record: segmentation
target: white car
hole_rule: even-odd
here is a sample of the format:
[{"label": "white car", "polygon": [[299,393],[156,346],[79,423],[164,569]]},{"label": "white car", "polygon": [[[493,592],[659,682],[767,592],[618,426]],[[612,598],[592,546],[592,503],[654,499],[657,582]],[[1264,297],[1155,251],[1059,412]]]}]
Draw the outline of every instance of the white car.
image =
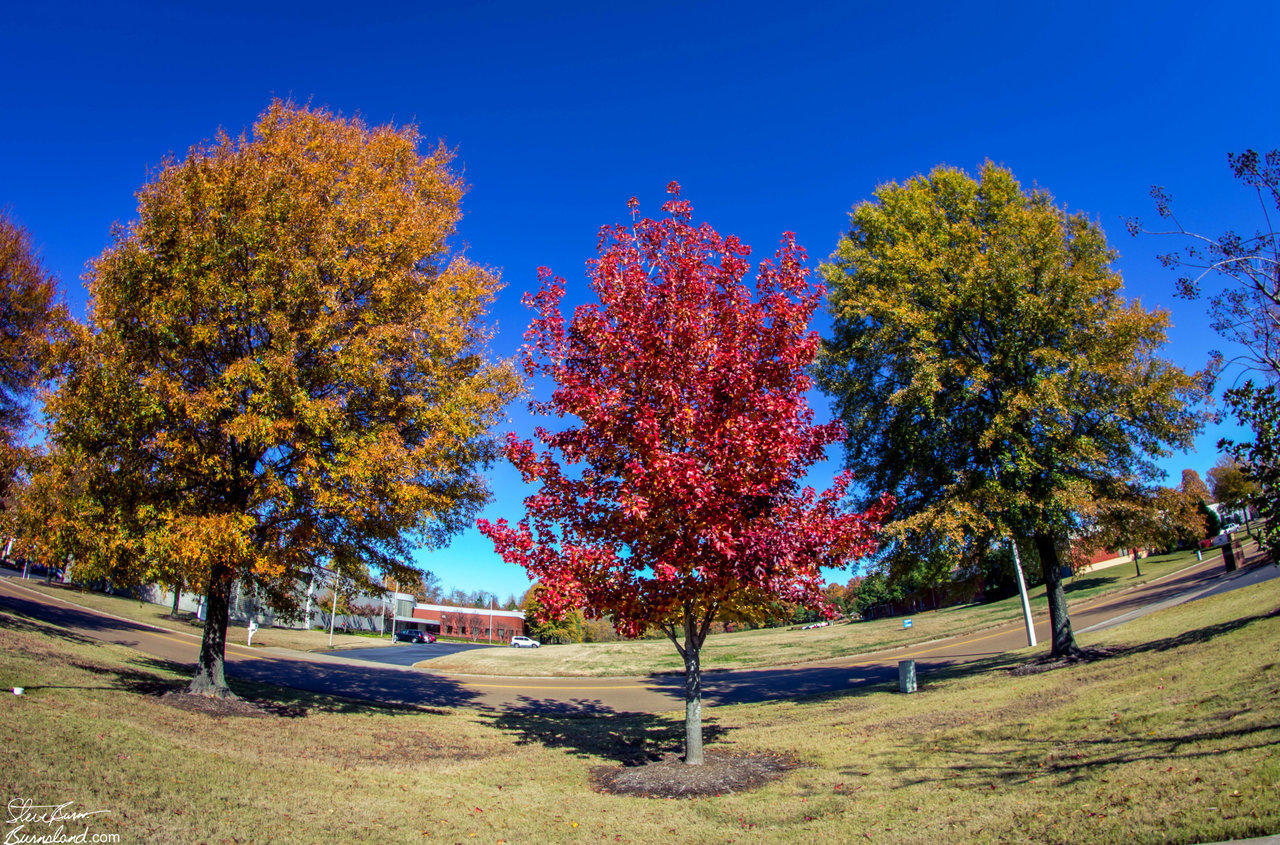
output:
[{"label": "white car", "polygon": [[539,648],[541,644],[537,641],[525,636],[516,635],[511,638],[510,646],[514,648]]}]

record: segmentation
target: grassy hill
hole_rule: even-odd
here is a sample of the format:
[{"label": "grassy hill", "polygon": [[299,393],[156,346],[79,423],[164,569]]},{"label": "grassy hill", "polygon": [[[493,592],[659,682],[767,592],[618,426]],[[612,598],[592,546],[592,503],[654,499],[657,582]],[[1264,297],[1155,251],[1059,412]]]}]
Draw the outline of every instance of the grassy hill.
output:
[{"label": "grassy hill", "polygon": [[[119,834],[122,842],[821,842],[1203,842],[1280,832],[1280,585],[1273,581],[1156,613],[1082,640],[1124,650],[1107,659],[1030,675],[1010,672],[1034,653],[1013,654],[924,679],[919,693],[907,697],[888,687],[819,698],[714,708],[707,712],[708,751],[787,758],[796,768],[755,791],[691,800],[655,800],[598,792],[600,771],[680,750],[683,716],[625,716],[585,701],[559,714],[385,707],[233,681],[235,689],[258,704],[238,715],[214,715],[173,706],[188,670],[115,646],[88,640],[12,613],[0,613],[0,686],[25,686],[25,695],[0,694],[0,781],[8,799],[101,814],[66,823],[66,833]],[[34,821],[24,834],[49,833]]]},{"label": "grassy hill", "polygon": [[[902,617],[841,624],[810,630],[779,628],[711,635],[703,648],[702,661],[705,669],[753,668],[799,664],[928,641],[1001,624],[1021,622],[1021,607],[1016,597],[986,604],[957,606],[912,615],[912,628],[904,628]],[[420,662],[422,667],[437,671],[508,676],[593,676],[646,675],[656,672],[683,672],[683,664],[672,645],[665,639],[549,646],[536,650],[501,648],[473,650]],[[1143,559],[1141,577],[1129,563],[1070,578],[1067,584],[1068,602],[1076,605],[1171,574],[1196,562],[1195,553],[1185,551]],[[199,623],[189,618],[170,620],[167,607],[28,581],[27,586],[115,615],[157,626],[194,633]],[[335,635],[332,647],[327,632],[264,628],[255,635],[253,644],[306,651],[395,645],[390,637]],[[1033,612],[1048,613],[1043,587],[1030,591]],[[246,630],[233,624],[228,631],[228,641],[245,643]],[[1220,551],[1213,551],[1205,560],[1220,557]]]}]

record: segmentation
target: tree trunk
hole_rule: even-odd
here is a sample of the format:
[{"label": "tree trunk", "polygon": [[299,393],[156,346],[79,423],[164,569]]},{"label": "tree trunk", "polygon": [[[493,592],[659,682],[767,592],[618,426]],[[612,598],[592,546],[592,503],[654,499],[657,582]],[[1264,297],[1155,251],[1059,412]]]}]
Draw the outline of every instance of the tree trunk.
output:
[{"label": "tree trunk", "polygon": [[210,574],[206,595],[205,616],[201,647],[196,672],[187,689],[188,693],[224,698],[235,697],[227,685],[224,675],[226,635],[229,622],[230,599],[232,584],[230,573],[221,567],[215,567]]},{"label": "tree trunk", "polygon": [[1046,533],[1036,531],[1034,540],[1041,562],[1049,606],[1052,644],[1051,656],[1056,657],[1078,655],[1081,651],[1075,641],[1071,626],[1060,572],[1061,566],[1054,537]]},{"label": "tree trunk", "polygon": [[173,586],[173,599],[170,617],[176,620],[178,617],[179,607],[182,588],[182,581],[177,581]]},{"label": "tree trunk", "polygon": [[686,751],[684,761],[686,765],[700,765],[704,763],[701,709],[701,692],[700,641],[695,620],[691,614],[686,616],[684,654],[686,676],[685,683],[686,711],[685,727],[686,731]]}]

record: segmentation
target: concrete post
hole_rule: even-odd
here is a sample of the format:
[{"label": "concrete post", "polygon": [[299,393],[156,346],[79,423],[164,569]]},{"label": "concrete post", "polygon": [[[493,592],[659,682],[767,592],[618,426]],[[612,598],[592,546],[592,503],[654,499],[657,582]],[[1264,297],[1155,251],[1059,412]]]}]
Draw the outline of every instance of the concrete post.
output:
[{"label": "concrete post", "polygon": [[905,693],[914,693],[917,689],[917,685],[915,661],[911,659],[899,661],[898,667],[899,673],[899,684],[900,692]]}]

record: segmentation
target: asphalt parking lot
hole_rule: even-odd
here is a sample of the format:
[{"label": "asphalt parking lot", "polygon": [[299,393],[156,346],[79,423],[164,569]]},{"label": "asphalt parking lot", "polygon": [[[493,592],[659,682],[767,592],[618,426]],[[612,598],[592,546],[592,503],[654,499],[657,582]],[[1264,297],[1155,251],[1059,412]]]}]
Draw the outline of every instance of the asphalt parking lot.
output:
[{"label": "asphalt parking lot", "polygon": [[472,644],[437,642],[433,644],[427,643],[398,643],[392,646],[363,649],[347,649],[324,652],[331,655],[377,663],[401,666],[411,666],[418,662],[477,648],[500,647],[483,644]]}]

